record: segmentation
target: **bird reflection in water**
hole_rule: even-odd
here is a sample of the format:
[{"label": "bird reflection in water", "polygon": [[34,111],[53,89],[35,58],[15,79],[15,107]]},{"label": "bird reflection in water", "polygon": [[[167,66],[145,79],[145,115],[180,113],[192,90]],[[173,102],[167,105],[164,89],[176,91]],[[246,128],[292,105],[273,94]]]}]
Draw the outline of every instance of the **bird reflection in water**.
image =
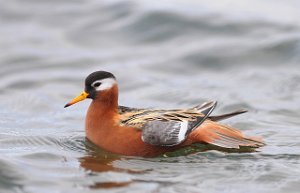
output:
[{"label": "bird reflection in water", "polygon": [[[132,174],[143,174],[150,171],[151,170],[135,170],[123,168],[118,167],[114,165],[114,162],[117,161],[121,160],[132,159],[132,158],[114,154],[111,153],[101,149],[92,144],[91,142],[87,140],[85,144],[86,146],[86,150],[88,154],[89,155],[79,158],[80,166],[81,167],[85,169],[87,171],[91,172],[92,175],[96,173],[113,172]],[[92,189],[107,188],[112,188],[125,187],[129,185],[134,181],[132,180],[128,181],[113,181],[101,182],[97,182],[92,185],[88,187]]]},{"label": "bird reflection in water", "polygon": [[[88,139],[85,143],[87,153],[89,154],[85,156],[80,158],[79,157],[80,166],[87,171],[91,172],[91,175],[99,173],[110,172],[124,173],[136,175],[142,174],[146,174],[148,172],[152,171],[152,169],[134,170],[126,168],[121,168],[117,166],[113,162],[120,161],[124,161],[132,159],[143,159],[143,158],[124,156],[110,153],[96,146],[91,142]],[[255,152],[257,149],[249,148],[245,147],[238,150],[236,149],[230,149],[217,147],[213,145],[207,144],[195,144],[195,145],[184,148],[173,152],[169,152],[162,155],[156,158],[151,158],[153,159],[162,158],[158,160],[163,162],[167,161],[167,157],[173,157],[184,156],[197,153],[210,151],[211,150],[217,150],[224,153],[244,153]],[[92,189],[107,188],[116,188],[129,186],[132,183],[140,180],[130,180],[128,181],[114,181],[100,182],[96,182],[92,185],[88,187]],[[157,161],[152,160],[157,163]],[[147,160],[149,161],[149,157]]]}]

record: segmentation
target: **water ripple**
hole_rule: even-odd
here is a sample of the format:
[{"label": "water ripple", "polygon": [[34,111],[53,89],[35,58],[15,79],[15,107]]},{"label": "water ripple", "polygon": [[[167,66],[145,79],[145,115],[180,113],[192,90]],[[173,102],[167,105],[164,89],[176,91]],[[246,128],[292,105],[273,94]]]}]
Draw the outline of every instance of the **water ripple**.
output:
[{"label": "water ripple", "polygon": [[[0,161],[0,192],[85,192],[101,190],[112,192],[186,192],[243,192],[247,186],[247,192],[299,192],[299,182],[300,144],[297,138],[300,134],[299,123],[300,102],[299,81],[299,52],[300,48],[299,3],[293,0],[281,1],[238,1],[224,0],[220,3],[204,0],[195,1],[191,0],[154,1],[144,0],[93,1],[39,0],[11,0],[1,2],[0,11],[1,28],[0,33],[0,100],[0,150],[2,157]],[[240,153],[216,151],[208,151],[204,148],[186,150],[156,158],[141,158],[115,155],[98,148],[84,138],[84,119],[89,100],[68,109],[62,109],[65,103],[82,91],[84,77],[94,70],[105,70],[113,72],[118,78],[120,90],[120,104],[138,107],[175,108],[192,106],[208,100],[218,100],[218,106],[213,113],[218,114],[242,108],[249,109],[248,113],[223,122],[241,129],[248,135],[261,135],[268,145],[252,153]]]}]

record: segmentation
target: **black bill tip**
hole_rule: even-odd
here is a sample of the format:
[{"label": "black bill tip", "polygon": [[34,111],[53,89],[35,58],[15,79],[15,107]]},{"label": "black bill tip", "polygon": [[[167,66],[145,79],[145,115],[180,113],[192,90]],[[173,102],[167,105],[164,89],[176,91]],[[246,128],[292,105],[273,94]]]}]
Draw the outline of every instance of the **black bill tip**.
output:
[{"label": "black bill tip", "polygon": [[72,105],[68,103],[69,104],[67,104],[63,107],[66,108]]}]

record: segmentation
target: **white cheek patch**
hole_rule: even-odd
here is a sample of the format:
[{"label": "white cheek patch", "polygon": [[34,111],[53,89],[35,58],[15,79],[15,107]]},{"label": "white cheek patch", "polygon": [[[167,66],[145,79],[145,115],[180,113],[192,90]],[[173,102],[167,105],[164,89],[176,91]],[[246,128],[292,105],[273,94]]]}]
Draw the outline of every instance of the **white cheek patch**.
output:
[{"label": "white cheek patch", "polygon": [[91,85],[94,85],[99,82],[100,84],[101,82],[101,85],[97,87],[95,87],[96,92],[97,91],[100,91],[107,90],[111,88],[116,84],[116,80],[112,78],[106,78],[108,79],[104,79],[100,81],[96,81]]}]

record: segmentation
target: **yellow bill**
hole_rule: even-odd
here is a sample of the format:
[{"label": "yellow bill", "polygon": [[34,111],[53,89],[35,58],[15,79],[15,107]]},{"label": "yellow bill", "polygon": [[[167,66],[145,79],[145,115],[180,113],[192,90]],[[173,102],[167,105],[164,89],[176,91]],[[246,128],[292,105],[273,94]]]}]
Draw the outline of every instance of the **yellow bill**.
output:
[{"label": "yellow bill", "polygon": [[83,91],[80,95],[76,97],[64,106],[64,108],[68,107],[83,100],[87,98],[89,94],[87,92]]}]

